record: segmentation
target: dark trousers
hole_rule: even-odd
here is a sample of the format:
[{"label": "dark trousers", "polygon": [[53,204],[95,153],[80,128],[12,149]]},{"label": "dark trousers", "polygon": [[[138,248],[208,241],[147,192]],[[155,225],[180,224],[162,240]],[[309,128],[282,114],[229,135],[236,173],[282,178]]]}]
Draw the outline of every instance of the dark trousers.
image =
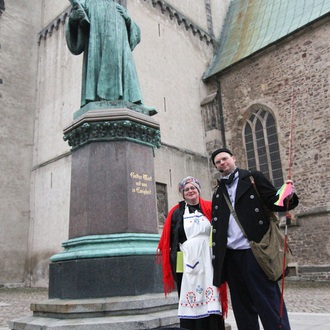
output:
[{"label": "dark trousers", "polygon": [[284,303],[283,308],[282,320],[280,322],[280,302],[281,294],[278,283],[269,280],[260,267],[250,249],[244,250],[233,250],[227,249],[225,261],[225,267],[227,276],[227,280],[230,291],[232,306],[237,326],[239,330],[259,330],[258,315],[265,330],[274,330],[279,329],[286,330],[290,330],[290,326],[286,308]]},{"label": "dark trousers", "polygon": [[211,314],[207,317],[198,319],[180,319],[180,327],[184,329],[191,330],[225,330],[225,325],[222,315]]}]

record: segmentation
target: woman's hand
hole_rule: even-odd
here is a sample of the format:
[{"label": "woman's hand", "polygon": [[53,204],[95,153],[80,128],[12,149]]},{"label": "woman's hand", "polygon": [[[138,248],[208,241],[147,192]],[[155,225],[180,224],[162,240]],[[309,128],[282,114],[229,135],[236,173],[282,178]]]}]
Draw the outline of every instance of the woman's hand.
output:
[{"label": "woman's hand", "polygon": [[284,183],[289,184],[291,184],[291,190],[292,188],[290,195],[289,194],[286,198],[287,200],[291,200],[295,192],[293,182],[292,180],[288,180]]}]

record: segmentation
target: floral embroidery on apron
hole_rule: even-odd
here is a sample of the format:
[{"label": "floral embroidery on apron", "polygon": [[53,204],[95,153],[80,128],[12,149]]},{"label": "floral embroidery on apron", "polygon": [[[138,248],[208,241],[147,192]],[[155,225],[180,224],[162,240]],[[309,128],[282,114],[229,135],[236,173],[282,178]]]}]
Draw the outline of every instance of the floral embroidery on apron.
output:
[{"label": "floral embroidery on apron", "polygon": [[212,285],[213,279],[212,253],[209,244],[211,225],[209,221],[201,212],[197,211],[190,213],[187,205],[183,217],[184,228],[187,239],[183,244],[180,244],[180,249],[183,253],[183,259],[184,265],[179,304],[178,313],[179,318],[202,318],[212,314],[217,314],[221,315],[221,306],[218,289]]}]

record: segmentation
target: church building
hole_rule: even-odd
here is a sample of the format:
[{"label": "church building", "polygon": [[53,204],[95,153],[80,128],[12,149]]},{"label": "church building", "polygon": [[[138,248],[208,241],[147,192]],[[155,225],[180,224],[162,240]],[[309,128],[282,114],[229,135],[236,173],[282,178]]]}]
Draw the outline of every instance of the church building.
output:
[{"label": "church building", "polygon": [[[294,259],[291,264],[292,275],[311,280],[329,280],[330,232],[330,132],[330,1],[324,0],[118,0],[141,30],[141,41],[133,51],[134,59],[145,104],[156,109],[151,118],[160,124],[160,145],[154,148],[154,177],[157,200],[157,227],[160,234],[169,209],[183,197],[178,194],[178,183],[188,175],[198,178],[202,186],[201,196],[210,200],[219,175],[210,159],[211,152],[220,147],[227,147],[235,153],[238,167],[262,171],[278,189],[290,176],[300,200],[299,206],[291,213],[291,224],[288,228],[288,236]],[[0,286],[48,287],[50,258],[63,250],[62,243],[68,240],[69,227],[72,148],[64,138],[64,130],[72,123],[75,113],[80,109],[83,56],[70,54],[66,41],[66,27],[72,4],[67,0],[0,0],[0,113],[2,124],[0,130],[1,168],[0,187]],[[120,189],[120,182],[114,182],[107,189]]]}]

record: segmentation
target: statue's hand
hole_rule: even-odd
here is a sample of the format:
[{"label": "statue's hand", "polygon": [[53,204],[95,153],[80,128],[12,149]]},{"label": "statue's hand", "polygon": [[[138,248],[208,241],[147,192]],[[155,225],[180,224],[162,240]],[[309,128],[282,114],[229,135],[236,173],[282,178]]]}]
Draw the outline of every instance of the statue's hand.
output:
[{"label": "statue's hand", "polygon": [[78,7],[74,7],[69,17],[70,23],[77,24],[82,20],[84,19],[85,15],[85,14],[82,8]]}]

